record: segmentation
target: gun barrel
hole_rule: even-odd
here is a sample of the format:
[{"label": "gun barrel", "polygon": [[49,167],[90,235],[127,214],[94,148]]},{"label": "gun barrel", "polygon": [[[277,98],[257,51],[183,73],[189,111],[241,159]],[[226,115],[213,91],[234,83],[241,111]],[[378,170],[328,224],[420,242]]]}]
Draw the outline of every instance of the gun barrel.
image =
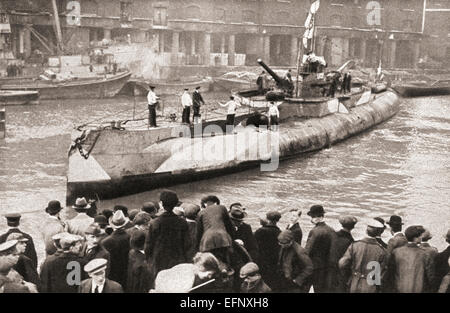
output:
[{"label": "gun barrel", "polygon": [[282,79],[271,69],[260,59],[258,59],[257,62],[260,65],[271,75],[278,84],[282,84]]}]

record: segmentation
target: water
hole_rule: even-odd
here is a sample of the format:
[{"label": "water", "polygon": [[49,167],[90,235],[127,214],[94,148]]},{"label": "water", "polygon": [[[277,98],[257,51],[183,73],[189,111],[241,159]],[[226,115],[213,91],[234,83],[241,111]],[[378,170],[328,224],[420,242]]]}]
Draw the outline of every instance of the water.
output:
[{"label": "water", "polygon": [[[371,217],[380,216],[386,219],[393,214],[402,215],[406,225],[421,224],[430,229],[434,237],[430,242],[441,250],[447,246],[442,236],[450,226],[450,97],[403,99],[400,111],[395,117],[371,130],[325,150],[282,162],[276,172],[260,172],[258,168],[235,174],[173,187],[182,201],[198,203],[202,196],[215,193],[226,206],[237,201],[246,205],[249,213],[248,220],[254,230],[259,226],[258,215],[273,209],[285,212],[292,208],[299,208],[304,212],[300,222],[306,234],[311,227],[306,211],[313,204],[319,203],[325,206],[327,223],[338,229],[337,217],[341,214],[353,214],[360,220],[354,232],[355,239],[364,235],[364,221]],[[64,203],[68,149],[73,126],[109,115],[127,119],[132,116],[134,102],[132,97],[102,100],[91,100],[49,101],[37,106],[7,107],[7,139],[0,146],[0,214],[12,211],[22,212],[23,229],[35,236],[40,256],[43,250],[38,230],[39,221],[49,200],[57,199]],[[138,209],[144,201],[156,200],[159,190],[101,202],[99,208],[110,207],[119,203],[127,205],[131,209]],[[225,101],[228,94],[205,94],[207,103],[215,106],[215,100]],[[175,97],[163,99],[168,111],[180,105]],[[135,112],[145,111],[145,99],[138,99]],[[283,228],[287,221],[284,216],[279,223]],[[1,221],[0,231],[6,228],[5,222]]]}]

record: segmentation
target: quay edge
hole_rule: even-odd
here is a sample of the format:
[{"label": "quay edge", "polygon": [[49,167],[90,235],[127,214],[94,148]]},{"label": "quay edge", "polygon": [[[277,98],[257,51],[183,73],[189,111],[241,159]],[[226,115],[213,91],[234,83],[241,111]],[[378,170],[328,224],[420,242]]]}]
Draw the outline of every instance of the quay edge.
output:
[{"label": "quay edge", "polygon": [[[173,137],[173,130],[161,128],[129,131],[121,130],[92,131],[85,140],[85,150],[91,150],[89,158],[84,159],[77,150],[72,150],[69,156],[69,165],[67,179],[67,190],[66,201],[69,206],[78,197],[108,199],[149,190],[240,171],[256,166],[271,159],[269,155],[259,156],[257,142],[269,141],[270,131],[257,131],[251,127],[246,127],[234,134],[199,138]],[[389,90],[374,96],[368,103],[351,108],[349,113],[334,113],[319,118],[299,119],[293,117],[280,125],[279,150],[281,160],[297,155],[322,149],[369,129],[389,119],[397,113],[399,108],[399,99],[396,93]],[[208,160],[194,160],[189,156],[204,144],[215,145],[223,144],[230,145],[245,139],[249,137],[249,144],[234,151],[231,159],[223,160],[213,156]],[[281,106],[280,114],[287,114],[283,111]],[[173,145],[178,145],[178,149],[173,149]],[[283,127],[284,123],[290,127]]]}]

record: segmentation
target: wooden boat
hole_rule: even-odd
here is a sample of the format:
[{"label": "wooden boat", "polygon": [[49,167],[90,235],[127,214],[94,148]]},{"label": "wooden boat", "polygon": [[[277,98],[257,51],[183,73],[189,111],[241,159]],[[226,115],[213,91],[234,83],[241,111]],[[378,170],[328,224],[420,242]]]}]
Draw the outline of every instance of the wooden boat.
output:
[{"label": "wooden boat", "polygon": [[0,86],[0,90],[17,90],[38,91],[41,100],[54,99],[69,99],[92,98],[103,98],[114,97],[122,88],[131,76],[131,72],[125,71],[114,75],[110,74],[100,77],[80,78],[63,82],[39,80],[14,84],[9,84],[7,83]]},{"label": "wooden boat", "polygon": [[155,92],[159,95],[167,95],[182,92],[184,88],[189,88],[190,91],[193,91],[197,86],[201,86],[201,91],[209,91],[213,82],[212,79],[207,77],[201,80],[195,81],[189,81],[185,82],[181,81],[149,81],[141,79],[130,79],[125,85],[119,93],[126,95],[144,96],[148,93],[150,85],[155,86]]},{"label": "wooden boat", "polygon": [[392,85],[392,88],[403,97],[414,97],[431,96],[446,95],[450,95],[450,80],[440,80],[442,81],[437,81],[433,83],[421,82],[411,82],[401,83],[397,82]]},{"label": "wooden boat", "polygon": [[214,84],[213,86],[214,90],[221,91],[230,91],[256,88],[256,80],[255,82],[251,82],[247,80],[242,79],[234,78],[216,77],[218,78],[214,78]]},{"label": "wooden boat", "polygon": [[0,90],[0,104],[5,106],[14,105],[22,105],[39,104],[39,91],[23,90]]}]

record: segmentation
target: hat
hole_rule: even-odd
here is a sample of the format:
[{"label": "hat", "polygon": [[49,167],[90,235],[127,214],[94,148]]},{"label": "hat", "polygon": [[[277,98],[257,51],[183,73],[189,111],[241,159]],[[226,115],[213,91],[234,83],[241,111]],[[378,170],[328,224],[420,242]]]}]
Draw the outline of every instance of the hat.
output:
[{"label": "hat", "polygon": [[142,211],[149,213],[149,214],[153,213],[157,211],[157,208],[153,202],[145,202],[142,207],[141,210]]},{"label": "hat", "polygon": [[156,87],[152,85],[149,85],[150,90],[151,89],[154,89]]},{"label": "hat", "polygon": [[404,232],[406,238],[408,241],[412,241],[413,239],[418,237],[422,235],[425,231],[425,229],[420,225],[414,225],[407,228],[406,227],[405,234]]},{"label": "hat", "polygon": [[178,216],[184,216],[184,209],[181,207],[178,206],[173,209],[173,213]]},{"label": "hat", "polygon": [[121,210],[117,210],[110,219],[109,222],[110,226],[114,229],[118,229],[123,227],[124,226],[125,226],[128,221],[125,217],[123,212]]},{"label": "hat", "polygon": [[433,236],[432,236],[430,231],[429,230],[425,230],[422,235],[422,241],[426,241],[430,240]]},{"label": "hat", "polygon": [[306,214],[312,217],[314,217],[323,216],[325,212],[323,206],[321,205],[315,205],[311,206],[308,213]]},{"label": "hat", "polygon": [[202,86],[198,86],[194,88],[197,90],[201,88],[201,87]]},{"label": "hat", "polygon": [[402,220],[402,218],[401,217],[397,215],[392,215],[394,216],[391,216],[389,221],[385,223],[391,226],[392,225],[403,225]]},{"label": "hat", "polygon": [[19,242],[28,242],[28,238],[25,237],[22,233],[18,232],[12,232],[14,233],[10,233],[7,238],[7,241],[13,240],[17,240]]},{"label": "hat", "polygon": [[60,239],[60,247],[61,245],[62,249],[67,250],[76,243],[84,239],[81,236],[68,233],[64,233]]},{"label": "hat", "polygon": [[230,218],[234,220],[242,221],[247,215],[247,213],[242,209],[238,207],[233,207],[230,212]]},{"label": "hat", "polygon": [[151,220],[152,218],[150,214],[146,212],[139,212],[135,217],[133,220],[133,223],[136,225],[141,225],[148,224]]},{"label": "hat", "polygon": [[108,225],[108,223],[107,218],[103,215],[97,215],[96,217],[95,215],[94,222],[100,225],[101,227],[104,226]]},{"label": "hat", "polygon": [[12,214],[8,214],[4,215],[7,220],[8,225],[18,225],[21,217],[22,216],[18,213],[10,213]]},{"label": "hat", "polygon": [[88,273],[89,274],[93,274],[102,270],[106,269],[107,265],[107,260],[102,258],[96,258],[87,263],[84,267],[84,271]]},{"label": "hat", "polygon": [[271,211],[266,214],[266,216],[267,220],[275,222],[278,222],[280,220],[281,216],[281,214],[277,211]]},{"label": "hat", "polygon": [[278,236],[278,241],[281,243],[288,243],[294,240],[294,236],[292,231],[290,230],[283,230]]},{"label": "hat", "polygon": [[7,256],[0,256],[0,273],[4,273],[9,272],[9,270],[15,266],[16,262],[11,258]]},{"label": "hat", "polygon": [[7,253],[14,247],[15,247],[18,242],[17,240],[10,240],[5,242],[1,244],[0,245],[0,253]]},{"label": "hat", "polygon": [[186,91],[190,90],[188,88],[184,88],[185,92]]},{"label": "hat", "polygon": [[61,211],[62,209],[60,202],[56,200],[53,200],[49,202],[47,208],[44,210],[49,214],[54,215]]},{"label": "hat", "polygon": [[383,218],[379,217],[377,217],[373,218],[383,224],[384,228],[386,227],[385,224],[385,220]]},{"label": "hat", "polygon": [[446,236],[443,237],[448,241],[450,241],[450,228],[447,232]]},{"label": "hat", "polygon": [[377,220],[373,219],[372,219],[367,223],[367,227],[377,228],[381,228],[382,229],[385,227],[382,223]]},{"label": "hat", "polygon": [[102,232],[99,224],[94,222],[95,223],[90,224],[85,231],[85,235],[86,234],[97,236],[101,234],[102,234]]},{"label": "hat", "polygon": [[158,273],[155,280],[155,292],[160,293],[186,293],[193,287],[195,279],[195,275],[193,269],[194,264],[188,264],[179,264],[169,269],[163,270]]},{"label": "hat", "polygon": [[339,217],[339,223],[344,227],[349,226],[353,226],[359,221],[353,216],[343,216]]},{"label": "hat", "polygon": [[75,203],[76,204],[72,206],[72,208],[77,209],[81,209],[86,210],[90,208],[91,207],[90,205],[84,197],[82,198],[77,198]]},{"label": "hat", "polygon": [[113,212],[115,212],[119,210],[120,210],[125,214],[123,215],[128,216],[128,208],[126,206],[122,205],[115,205],[113,209]]},{"label": "hat", "polygon": [[257,264],[253,262],[250,262],[246,264],[240,269],[240,278],[244,279],[245,278],[248,276],[251,276],[258,273],[259,272],[259,268]]},{"label": "hat", "polygon": [[193,220],[195,220],[197,216],[200,211],[200,206],[199,206],[195,204],[187,203],[183,203],[182,206],[184,209],[184,214],[186,218]]},{"label": "hat", "polygon": [[139,210],[133,209],[132,211],[131,209],[128,215],[130,220],[134,220],[135,216],[139,213]]}]

